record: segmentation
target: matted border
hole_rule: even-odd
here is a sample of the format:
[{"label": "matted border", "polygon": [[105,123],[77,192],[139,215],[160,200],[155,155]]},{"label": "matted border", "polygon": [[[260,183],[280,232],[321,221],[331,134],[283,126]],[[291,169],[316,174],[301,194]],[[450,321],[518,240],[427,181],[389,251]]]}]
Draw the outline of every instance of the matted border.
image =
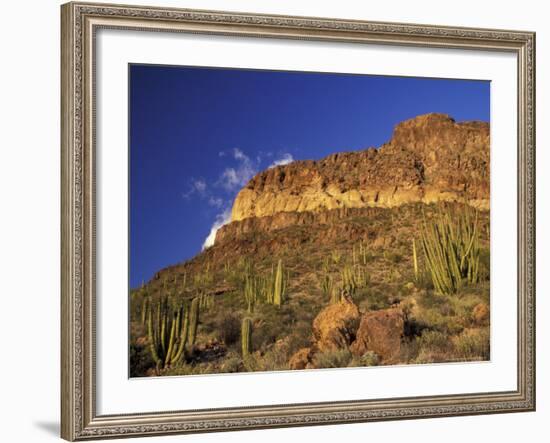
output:
[{"label": "matted border", "polygon": [[[62,84],[61,115],[62,164],[61,185],[61,288],[61,436],[69,440],[266,428],[510,412],[535,410],[535,47],[535,33],[527,32],[401,24],[162,8],[80,3],[69,3],[62,6],[61,69]],[[269,406],[97,416],[95,405],[95,169],[95,75],[94,68],[95,32],[102,28],[164,32],[179,32],[341,42],[349,42],[514,52],[518,60],[518,381],[516,391],[373,400],[332,402]]]}]

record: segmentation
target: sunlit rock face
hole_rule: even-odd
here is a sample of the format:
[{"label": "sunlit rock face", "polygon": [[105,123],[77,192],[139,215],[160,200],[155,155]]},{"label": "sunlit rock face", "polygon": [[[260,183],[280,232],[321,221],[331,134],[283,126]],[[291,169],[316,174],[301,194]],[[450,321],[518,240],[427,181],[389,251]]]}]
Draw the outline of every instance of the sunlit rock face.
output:
[{"label": "sunlit rock face", "polygon": [[490,131],[488,123],[478,122],[457,123],[446,114],[427,114],[403,122],[397,125],[390,141],[378,148],[371,148],[359,151],[338,153],[319,160],[296,161],[286,165],[274,167],[257,174],[237,195],[232,210],[232,222],[290,212],[316,212],[341,208],[394,207],[409,203],[422,202],[455,201],[464,202],[483,210],[489,210],[489,155]]}]

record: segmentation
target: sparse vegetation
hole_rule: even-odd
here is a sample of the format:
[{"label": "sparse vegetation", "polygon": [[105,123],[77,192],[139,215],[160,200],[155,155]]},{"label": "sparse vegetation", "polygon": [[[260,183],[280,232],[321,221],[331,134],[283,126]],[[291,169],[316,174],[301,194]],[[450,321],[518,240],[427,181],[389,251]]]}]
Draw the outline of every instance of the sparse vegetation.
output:
[{"label": "sparse vegetation", "polygon": [[[298,351],[312,346],[312,323],[321,310],[342,300],[343,295],[348,295],[363,313],[398,307],[406,318],[399,364],[481,360],[489,358],[489,320],[477,321],[473,309],[480,304],[489,305],[489,248],[488,213],[474,211],[459,204],[437,205],[414,204],[391,209],[374,208],[340,217],[337,224],[321,224],[314,227],[294,226],[270,232],[254,232],[224,247],[211,248],[188,262],[163,270],[153,279],[131,293],[130,359],[132,376],[161,375],[189,375],[251,371],[287,370],[292,356]],[[375,351],[353,356],[346,347],[331,352],[318,352],[311,359],[311,367],[322,368],[384,365],[384,361]]]}]

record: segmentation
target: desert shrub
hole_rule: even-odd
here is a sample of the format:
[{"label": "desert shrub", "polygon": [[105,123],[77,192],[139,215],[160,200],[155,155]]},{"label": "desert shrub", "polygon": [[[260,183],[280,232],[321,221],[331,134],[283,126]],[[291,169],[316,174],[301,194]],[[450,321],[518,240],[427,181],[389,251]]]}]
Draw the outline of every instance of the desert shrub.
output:
[{"label": "desert shrub", "polygon": [[259,371],[273,371],[284,370],[288,369],[288,361],[290,356],[288,352],[288,346],[274,346],[269,350],[260,358],[256,358],[254,364],[254,370]]},{"label": "desert shrub", "polygon": [[388,261],[394,264],[398,264],[402,261],[403,257],[400,253],[394,251],[390,251],[386,250],[383,254],[384,258]]},{"label": "desert shrub", "polygon": [[367,292],[366,295],[367,305],[369,310],[379,310],[388,308],[391,304],[388,298],[387,294],[392,292],[390,290],[386,290],[383,287],[382,290],[374,289]]},{"label": "desert shrub", "polygon": [[288,352],[290,356],[300,349],[306,347],[310,347],[310,338],[312,331],[311,322],[303,321],[299,321],[292,329],[292,333],[288,337]]},{"label": "desert shrub", "polygon": [[418,339],[419,345],[422,349],[427,349],[431,351],[441,352],[445,352],[452,348],[452,342],[447,334],[437,331],[425,330],[422,334]]},{"label": "desert shrub", "polygon": [[130,377],[136,377],[145,376],[148,369],[155,367],[155,364],[148,349],[144,346],[136,343],[131,343],[130,348]]},{"label": "desert shrub", "polygon": [[241,324],[239,319],[236,315],[232,314],[224,314],[219,318],[217,326],[217,330],[218,338],[222,341],[228,346],[235,344],[239,340],[241,329]]},{"label": "desert shrub", "polygon": [[316,368],[340,368],[348,366],[352,359],[352,355],[348,348],[344,349],[341,349],[330,351],[321,352],[316,354],[314,358],[313,363]]},{"label": "desert shrub", "polygon": [[359,357],[355,357],[348,366],[359,367],[364,367],[375,366],[379,365],[380,361],[379,356],[375,352],[371,351],[367,351],[366,353]]},{"label": "desert shrub", "polygon": [[242,366],[242,360],[238,355],[234,354],[229,356],[228,356],[224,361],[221,367],[221,372],[228,373],[234,373],[239,372],[239,371]]},{"label": "desert shrub", "polygon": [[416,338],[418,348],[418,352],[415,363],[422,363],[443,362],[455,360],[454,355],[454,348],[453,343],[448,334],[433,330],[424,330],[421,336]]},{"label": "desert shrub", "polygon": [[288,331],[284,324],[279,323],[274,321],[262,321],[255,329],[252,338],[252,345],[253,349],[257,350],[264,349],[268,346],[275,343],[278,339],[284,337],[288,332]]},{"label": "desert shrub", "polygon": [[418,341],[416,336],[412,336],[414,337],[404,339],[401,344],[400,355],[400,361],[406,364],[412,363],[416,362],[420,349]]},{"label": "desert shrub", "polygon": [[428,329],[435,330],[448,335],[454,335],[463,331],[465,325],[461,317],[453,316],[447,316],[443,314],[440,309],[436,308],[424,309],[418,315],[416,319],[419,323],[424,324]]},{"label": "desert shrub", "polygon": [[459,336],[455,338],[455,346],[458,359],[469,360],[488,360],[490,357],[490,337],[488,328],[484,328],[482,329],[470,329],[465,331]]},{"label": "desert shrub", "polygon": [[274,343],[279,339],[285,338],[296,323],[295,312],[288,304],[283,304],[281,307],[269,304],[263,304],[258,306],[256,315],[259,320],[255,326],[252,338],[252,346],[254,350],[261,350]]}]

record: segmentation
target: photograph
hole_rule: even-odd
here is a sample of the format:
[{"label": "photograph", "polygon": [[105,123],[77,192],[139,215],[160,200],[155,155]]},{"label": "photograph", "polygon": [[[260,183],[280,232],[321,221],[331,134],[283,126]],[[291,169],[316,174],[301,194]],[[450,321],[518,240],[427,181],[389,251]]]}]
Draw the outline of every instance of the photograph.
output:
[{"label": "photograph", "polygon": [[128,324],[128,377],[187,376],[265,371],[286,371],[478,362],[491,361],[490,183],[491,81],[483,80],[146,64],[128,64],[128,165],[129,319],[119,318]]}]

